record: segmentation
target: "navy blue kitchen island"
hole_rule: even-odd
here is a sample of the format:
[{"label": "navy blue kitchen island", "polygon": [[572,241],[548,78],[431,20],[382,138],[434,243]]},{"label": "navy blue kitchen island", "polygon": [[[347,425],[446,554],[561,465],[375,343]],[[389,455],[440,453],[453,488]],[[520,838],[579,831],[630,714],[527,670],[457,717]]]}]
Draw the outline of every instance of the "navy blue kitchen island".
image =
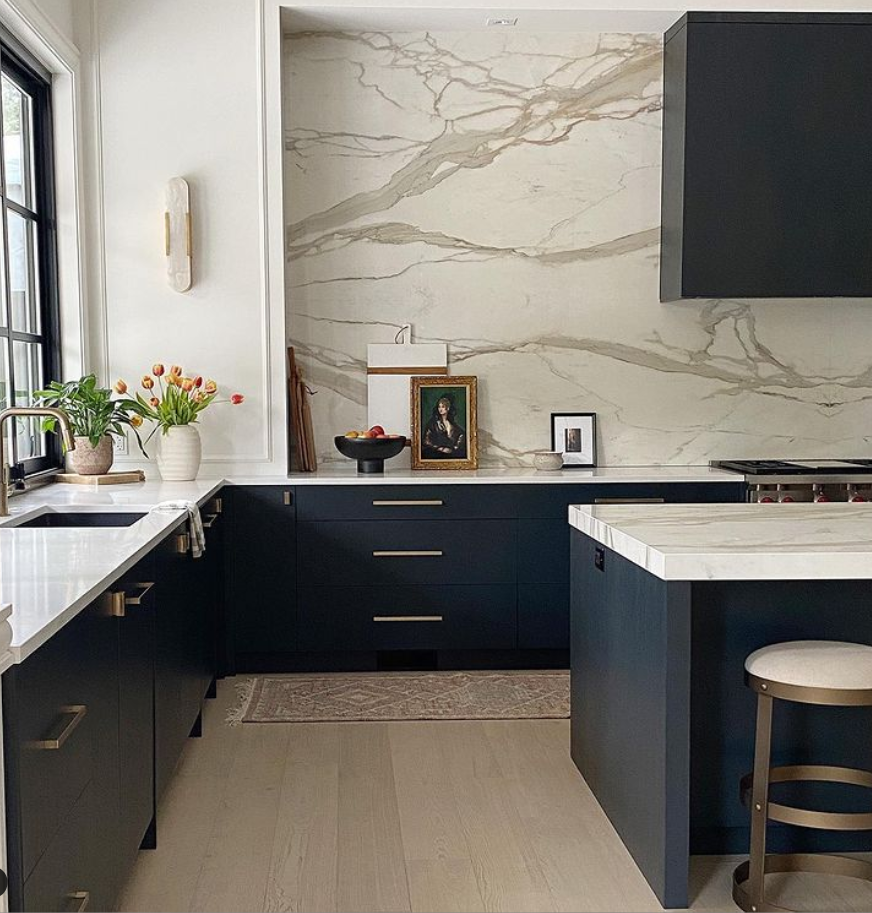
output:
[{"label": "navy blue kitchen island", "polygon": [[[787,640],[826,639],[872,644],[872,506],[843,504],[813,505],[722,504],[571,508],[571,579],[572,757],[664,907],[687,907],[689,857],[693,854],[748,852],[748,813],[739,800],[739,779],[752,769],[756,696],[744,685],[744,660],[754,649]],[[872,750],[872,716],[868,708],[811,707],[778,702],[773,739],[772,765],[803,762],[868,768]],[[818,833],[784,825],[769,825],[771,851],[869,851],[872,847],[868,833]],[[814,784],[793,784],[782,800],[798,806],[864,811],[858,792]]]}]

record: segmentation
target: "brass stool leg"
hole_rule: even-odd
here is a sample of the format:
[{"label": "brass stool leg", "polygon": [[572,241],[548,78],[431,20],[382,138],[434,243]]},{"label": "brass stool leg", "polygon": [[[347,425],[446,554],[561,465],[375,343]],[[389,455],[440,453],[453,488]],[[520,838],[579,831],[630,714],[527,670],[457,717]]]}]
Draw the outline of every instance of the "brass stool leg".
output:
[{"label": "brass stool leg", "polygon": [[767,817],[773,700],[770,696],[758,692],[758,697],[751,811],[751,823],[748,889],[752,912],[764,907],[767,822]]}]

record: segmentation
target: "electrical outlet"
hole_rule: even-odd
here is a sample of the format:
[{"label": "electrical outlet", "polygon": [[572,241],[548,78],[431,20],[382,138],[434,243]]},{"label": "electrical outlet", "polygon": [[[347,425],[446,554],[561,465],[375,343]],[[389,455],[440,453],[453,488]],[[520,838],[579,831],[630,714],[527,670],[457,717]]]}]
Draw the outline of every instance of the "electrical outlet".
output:
[{"label": "electrical outlet", "polygon": [[128,455],[129,451],[127,434],[121,435],[113,435],[113,441],[114,451],[116,455]]}]

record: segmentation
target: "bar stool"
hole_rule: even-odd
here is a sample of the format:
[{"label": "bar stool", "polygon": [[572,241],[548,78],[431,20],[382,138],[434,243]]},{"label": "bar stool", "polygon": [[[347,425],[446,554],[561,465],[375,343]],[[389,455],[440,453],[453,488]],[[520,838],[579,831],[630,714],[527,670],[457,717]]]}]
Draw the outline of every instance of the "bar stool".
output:
[{"label": "bar stool", "polygon": [[768,801],[770,783],[805,781],[840,783],[872,788],[872,772],[835,766],[813,765],[794,765],[770,768],[771,729],[774,699],[810,704],[845,707],[872,706],[872,646],[826,641],[794,641],[769,646],[753,652],[745,662],[745,683],[758,694],[754,766],[753,773],[743,777],[740,787],[743,804],[751,806],[751,830],[749,860],[739,865],[733,873],[733,898],[739,908],[750,913],[787,910],[765,901],[765,875],[770,873],[809,872],[849,876],[872,881],[872,863],[841,856],[808,853],[766,854],[766,834],[767,820],[809,828],[847,831],[872,830],[872,813],[837,813],[804,809]]}]

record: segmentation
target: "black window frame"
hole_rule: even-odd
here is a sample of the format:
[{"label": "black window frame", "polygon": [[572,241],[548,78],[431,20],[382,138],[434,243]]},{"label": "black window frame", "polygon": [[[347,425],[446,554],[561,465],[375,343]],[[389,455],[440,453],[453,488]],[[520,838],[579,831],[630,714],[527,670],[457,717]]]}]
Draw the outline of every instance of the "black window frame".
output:
[{"label": "black window frame", "polygon": [[[0,24],[0,72],[9,76],[31,99],[32,128],[33,210],[7,198],[5,176],[6,168],[2,130],[0,136],[0,238],[4,247],[0,277],[5,289],[6,327],[0,329],[0,345],[7,347],[8,372],[10,380],[9,405],[14,405],[15,388],[12,340],[40,342],[42,349],[42,384],[61,378],[61,354],[56,212],[52,106],[52,74],[6,29]],[[36,267],[38,275],[40,334],[29,334],[12,328],[8,215],[10,210],[35,224],[37,250]],[[16,450],[16,435],[12,433],[13,474],[19,477],[59,470],[64,464],[59,439],[53,434],[45,434],[44,455],[19,461]],[[0,124],[2,124],[2,96],[0,96]]]}]

